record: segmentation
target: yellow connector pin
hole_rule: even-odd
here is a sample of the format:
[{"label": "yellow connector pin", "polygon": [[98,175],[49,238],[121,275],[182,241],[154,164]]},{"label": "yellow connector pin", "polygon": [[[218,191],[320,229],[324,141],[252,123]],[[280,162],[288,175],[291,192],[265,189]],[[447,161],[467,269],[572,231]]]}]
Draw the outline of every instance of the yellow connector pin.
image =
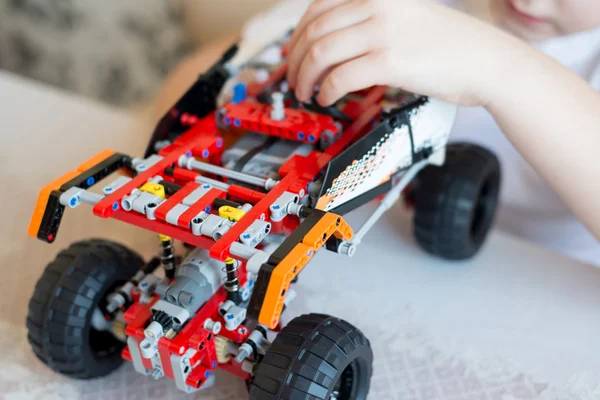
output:
[{"label": "yellow connector pin", "polygon": [[[163,199],[167,198],[166,197],[165,189],[163,185],[151,182],[147,182],[141,186],[139,190],[145,192],[152,194]],[[172,238],[163,234],[159,234],[159,239],[163,242],[169,242]]]},{"label": "yellow connector pin", "polygon": [[219,208],[219,215],[223,218],[225,218],[231,221],[236,222],[240,220],[245,214],[244,210],[239,209],[229,206],[223,206]]},{"label": "yellow connector pin", "polygon": [[139,190],[145,192],[152,194],[159,197],[163,199],[167,198],[166,197],[165,189],[163,185],[158,184],[151,182],[146,182],[145,184],[141,186]]}]

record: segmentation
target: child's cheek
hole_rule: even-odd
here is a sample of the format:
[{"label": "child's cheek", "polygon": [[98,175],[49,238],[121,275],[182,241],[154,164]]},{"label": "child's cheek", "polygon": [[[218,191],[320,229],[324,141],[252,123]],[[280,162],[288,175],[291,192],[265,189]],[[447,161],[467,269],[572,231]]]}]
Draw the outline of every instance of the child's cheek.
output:
[{"label": "child's cheek", "polygon": [[556,0],[560,3],[558,9],[556,19],[563,33],[568,34],[576,33],[591,30],[600,26],[600,1],[596,0]]}]

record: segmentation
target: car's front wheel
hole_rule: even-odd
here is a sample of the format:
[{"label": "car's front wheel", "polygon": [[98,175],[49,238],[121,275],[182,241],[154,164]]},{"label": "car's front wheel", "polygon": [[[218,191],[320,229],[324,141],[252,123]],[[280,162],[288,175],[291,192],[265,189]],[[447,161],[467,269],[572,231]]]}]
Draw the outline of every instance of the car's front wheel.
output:
[{"label": "car's front wheel", "polygon": [[140,256],[121,245],[103,240],[88,240],[75,243],[59,253],[47,267],[37,283],[29,305],[27,320],[28,340],[38,358],[56,372],[72,378],[89,379],[104,376],[118,368],[123,361],[121,354],[125,344],[108,331],[96,328],[93,319],[98,317],[102,301],[110,292],[130,279],[145,264]]},{"label": "car's front wheel", "polygon": [[292,400],[310,399],[329,400],[365,400],[368,394],[372,372],[373,356],[370,343],[360,330],[345,321],[331,316],[316,314],[298,316],[280,331],[262,359],[255,368],[254,375],[250,384],[250,400],[275,400],[279,399]]}]

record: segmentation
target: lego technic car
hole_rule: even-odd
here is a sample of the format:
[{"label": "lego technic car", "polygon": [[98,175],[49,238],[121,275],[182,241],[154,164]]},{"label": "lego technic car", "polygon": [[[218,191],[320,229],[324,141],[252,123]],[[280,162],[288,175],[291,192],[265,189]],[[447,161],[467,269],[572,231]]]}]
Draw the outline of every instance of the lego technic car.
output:
[{"label": "lego technic car", "polygon": [[[495,156],[479,146],[447,143],[457,108],[444,102],[386,87],[375,87],[347,95],[331,107],[297,101],[285,80],[288,34],[241,62],[236,59],[236,44],[198,80],[157,125],[143,159],[106,150],[42,189],[28,230],[31,235],[49,243],[55,240],[64,210],[88,203],[97,217],[112,218],[158,233],[161,252],[148,260],[121,245],[108,240],[90,240],[74,243],[47,266],[30,300],[27,322],[29,341],[37,357],[55,371],[72,378],[87,379],[108,375],[127,359],[139,373],[157,379],[170,377],[183,392],[193,392],[211,386],[217,367],[247,380],[250,399],[365,399],[369,390],[373,356],[369,342],[359,329],[338,318],[321,314],[300,315],[282,327],[280,315],[296,294],[290,286],[320,248],[352,257],[367,230],[401,197],[413,209],[416,241],[426,252],[453,260],[470,258],[482,247],[493,220],[500,186],[500,168]],[[343,215],[373,200],[379,205],[356,233],[344,220]],[[173,244],[176,239],[184,245],[176,252]],[[102,179],[102,190],[91,190]]]}]

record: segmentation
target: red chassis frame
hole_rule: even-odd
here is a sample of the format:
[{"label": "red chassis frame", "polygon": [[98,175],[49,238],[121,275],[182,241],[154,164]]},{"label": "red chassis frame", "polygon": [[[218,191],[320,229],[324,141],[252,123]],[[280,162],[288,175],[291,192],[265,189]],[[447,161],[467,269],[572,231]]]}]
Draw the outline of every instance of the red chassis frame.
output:
[{"label": "red chassis frame", "polygon": [[[307,185],[315,180],[332,159],[370,130],[382,111],[381,102],[386,87],[375,87],[360,93],[362,101],[350,100],[342,111],[352,120],[344,123],[343,130],[337,141],[323,152],[314,150],[306,156],[294,156],[279,169],[281,181],[266,193],[233,184],[225,190],[212,188],[178,217],[177,224],[167,222],[166,214],[181,202],[184,197],[200,186],[196,179],[202,175],[177,166],[180,156],[192,156],[204,159],[219,160],[224,149],[219,124],[228,124],[233,130],[248,128],[270,135],[314,142],[319,139],[318,134],[324,127],[336,129],[333,118],[301,110],[293,110],[281,122],[264,118],[269,108],[251,98],[285,75],[286,67],[284,63],[265,84],[248,86],[249,99],[236,104],[230,103],[225,106],[228,120],[224,121],[222,115],[215,111],[202,118],[185,113],[179,117],[182,124],[190,128],[158,153],[162,158],[153,165],[133,176],[131,180],[96,203],[93,208],[94,214],[103,218],[114,218],[181,241],[192,246],[208,250],[211,258],[222,261],[233,257],[242,262],[239,271],[240,285],[247,284],[246,261],[230,253],[230,247],[255,220],[262,219],[271,223],[273,233],[292,232],[298,227],[299,218],[287,215],[282,222],[270,221],[270,206],[286,191],[304,198]],[[227,363],[217,363],[213,333],[203,327],[206,318],[225,323],[217,308],[226,300],[226,291],[222,286],[173,339],[163,337],[157,342],[165,376],[175,379],[170,359],[171,355],[182,356],[189,349],[197,350],[191,360],[192,370],[186,380],[187,385],[199,389],[215,368],[221,368],[248,380],[251,374],[243,369],[243,365],[232,360]],[[252,204],[252,208],[218,240],[192,233],[191,221],[200,211],[215,212],[210,208],[216,198]],[[90,179],[90,171],[116,154],[110,151],[105,151],[46,187],[41,192],[28,233],[49,242],[55,240],[55,234],[39,237],[50,197],[59,195],[70,182],[81,181],[82,175],[87,177],[85,189],[101,179]],[[155,176],[161,176],[167,181],[180,185],[181,189],[166,199],[156,210],[156,220],[150,220],[145,215],[126,211],[120,207],[123,198]],[[125,312],[126,334],[140,343],[144,338],[144,328],[152,316],[151,307],[160,297],[155,294],[153,300],[145,305],[135,301]],[[241,324],[235,331],[221,330],[220,335],[239,344],[244,343],[251,330]],[[302,266],[323,243],[317,247],[303,246],[302,249],[309,249]],[[279,314],[267,323],[271,328],[277,329]],[[151,359],[143,359],[144,368],[153,370]],[[122,356],[131,362],[130,350],[126,346]],[[306,132],[301,136],[293,137],[298,132]],[[219,179],[206,174],[206,178]]]}]

